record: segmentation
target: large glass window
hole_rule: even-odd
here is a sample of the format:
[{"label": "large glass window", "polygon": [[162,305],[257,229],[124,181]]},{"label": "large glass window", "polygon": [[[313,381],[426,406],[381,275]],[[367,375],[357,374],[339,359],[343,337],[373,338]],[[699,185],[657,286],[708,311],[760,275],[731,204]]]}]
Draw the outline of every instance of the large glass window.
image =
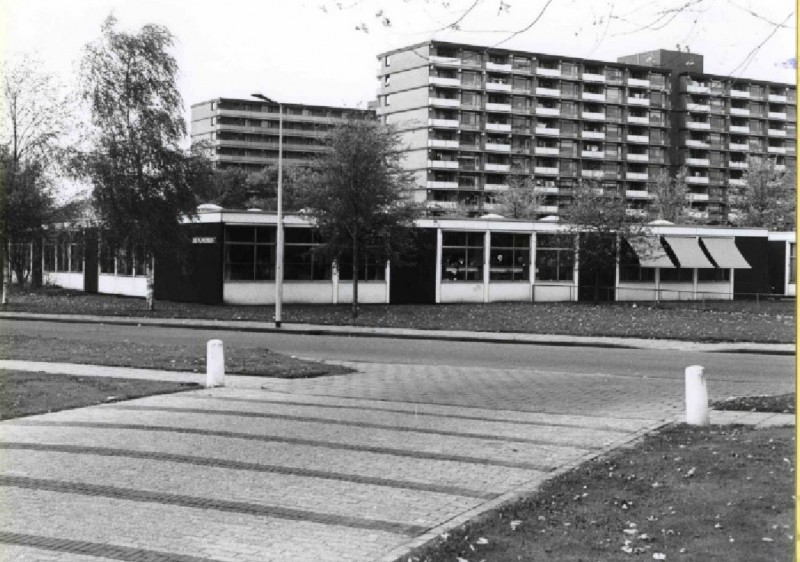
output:
[{"label": "large glass window", "polygon": [[228,226],[225,232],[225,280],[274,280],[275,276],[274,266],[275,262],[275,241],[276,227]]},{"label": "large glass window", "polygon": [[74,272],[83,272],[83,260],[84,248],[83,244],[78,241],[73,241],[70,243],[69,262],[69,271]]},{"label": "large glass window", "polygon": [[[358,268],[358,277],[359,281],[385,281],[386,261],[382,260],[367,258],[362,257],[361,262]],[[340,281],[352,281],[353,276],[352,265],[352,255],[345,255],[340,257],[338,261],[339,277]]]},{"label": "large glass window", "polygon": [[55,271],[64,272],[69,271],[69,243],[67,239],[61,236],[56,243],[56,258]]},{"label": "large glass window", "polygon": [[693,269],[689,268],[666,268],[661,270],[660,275],[660,282],[693,282]]},{"label": "large glass window", "polygon": [[789,243],[789,284],[796,284],[796,243]]},{"label": "large glass window", "polygon": [[100,242],[99,259],[100,273],[105,274],[115,274],[115,261],[114,248],[109,244],[105,242]]},{"label": "large glass window", "polygon": [[317,232],[309,228],[286,228],[284,232],[284,280],[331,280],[331,263],[313,250],[319,243]]},{"label": "large glass window", "polygon": [[47,272],[52,272],[56,271],[56,244],[53,242],[46,242],[43,246],[43,253],[44,259],[43,270]]},{"label": "large glass window", "polygon": [[490,281],[521,281],[526,283],[529,279],[530,234],[492,233],[491,237],[490,272]]},{"label": "large glass window", "polygon": [[627,241],[623,240],[622,245],[620,259],[620,275],[619,277],[621,282],[655,282],[655,268],[649,268],[641,267],[639,259]]},{"label": "large glass window", "polygon": [[484,232],[443,232],[442,241],[442,281],[464,281],[483,282],[484,255]]},{"label": "large glass window", "polygon": [[710,269],[704,268],[702,269],[698,269],[698,282],[724,282],[730,281],[730,269],[724,268],[716,268]]},{"label": "large glass window", "polygon": [[575,259],[574,236],[562,234],[538,234],[536,241],[536,279],[542,281],[573,281]]}]

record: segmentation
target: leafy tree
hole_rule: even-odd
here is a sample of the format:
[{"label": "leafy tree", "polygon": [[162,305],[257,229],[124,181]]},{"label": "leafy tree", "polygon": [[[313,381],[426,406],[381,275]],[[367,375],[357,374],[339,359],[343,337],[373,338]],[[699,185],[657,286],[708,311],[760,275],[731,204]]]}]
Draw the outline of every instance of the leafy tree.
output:
[{"label": "leafy tree", "polygon": [[362,120],[350,120],[334,127],[325,142],[329,150],[318,156],[301,185],[300,201],[308,214],[315,219],[322,241],[321,250],[330,257],[337,258],[349,257],[352,264],[353,294],[352,312],[354,319],[358,314],[358,277],[360,266],[374,260],[399,260],[412,243],[412,222],[419,212],[418,207],[406,199],[404,192],[413,186],[411,176],[401,168],[400,140],[396,132],[374,121]]},{"label": "leafy tree", "polygon": [[507,218],[535,220],[541,213],[541,208],[545,203],[546,197],[541,188],[537,187],[531,177],[512,176],[508,181],[509,189],[498,194],[495,198],[499,214]]},{"label": "leafy tree", "polygon": [[2,171],[0,178],[0,237],[2,241],[2,305],[7,303],[13,260],[18,280],[22,279],[20,250],[27,244],[40,241],[42,225],[52,209],[53,201],[52,171],[62,162],[64,133],[67,128],[70,101],[61,92],[53,77],[39,69],[41,65],[34,57],[24,56],[8,63],[0,72],[2,79],[0,126],[0,164]]},{"label": "leafy tree", "polygon": [[[206,187],[195,189],[200,200],[227,208],[258,208],[264,210],[277,210],[277,166],[270,164],[258,171],[249,171],[241,167],[233,166],[214,170]],[[296,186],[305,172],[304,167],[297,165],[284,165],[283,176],[283,188],[284,208],[290,211],[300,210]]]},{"label": "leafy tree", "polygon": [[93,130],[92,148],[78,159],[78,171],[94,185],[94,201],[105,239],[116,245],[142,249],[148,274],[147,291],[147,308],[153,309],[154,255],[174,255],[182,241],[180,218],[194,213],[197,202],[191,184],[206,180],[211,169],[202,154],[188,152],[180,148],[186,134],[182,100],[176,85],[177,63],[170,51],[174,41],[172,34],[162,26],[146,25],[137,33],[118,32],[114,16],[109,16],[102,26],[100,38],[86,47],[81,66],[81,94],[90,107]]},{"label": "leafy tree", "polygon": [[593,277],[594,301],[599,300],[599,291],[603,274],[608,270],[609,264],[614,264],[617,256],[619,238],[630,238],[641,236],[643,232],[643,226],[628,215],[626,200],[613,190],[604,190],[598,181],[584,180],[574,192],[572,202],[562,210],[561,217],[568,225],[568,234],[578,238],[578,259],[580,266],[581,275],[589,275]]},{"label": "leafy tree", "polygon": [[687,169],[682,166],[673,177],[666,171],[662,170],[649,185],[649,192],[653,197],[648,210],[650,220],[666,220],[678,224],[687,222],[689,218],[687,211],[689,207],[688,192],[686,181]]},{"label": "leafy tree", "polygon": [[795,170],[783,171],[777,170],[774,158],[751,157],[747,159],[748,166],[745,175],[745,186],[731,191],[729,197],[731,213],[730,221],[737,226],[746,226],[764,228],[772,230],[793,230],[795,226],[796,199],[795,192]]}]

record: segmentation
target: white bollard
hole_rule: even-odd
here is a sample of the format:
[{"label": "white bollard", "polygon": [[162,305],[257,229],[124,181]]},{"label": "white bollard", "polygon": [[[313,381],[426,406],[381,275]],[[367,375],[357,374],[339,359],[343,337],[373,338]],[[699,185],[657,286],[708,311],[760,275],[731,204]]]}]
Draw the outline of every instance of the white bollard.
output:
[{"label": "white bollard", "polygon": [[207,344],[207,375],[206,386],[207,388],[224,386],[225,365],[223,343],[221,340],[214,340],[209,340]]},{"label": "white bollard", "polygon": [[704,367],[699,365],[693,365],[685,369],[686,416],[686,423],[690,425],[706,426],[710,424],[709,416],[707,387],[704,372]]}]

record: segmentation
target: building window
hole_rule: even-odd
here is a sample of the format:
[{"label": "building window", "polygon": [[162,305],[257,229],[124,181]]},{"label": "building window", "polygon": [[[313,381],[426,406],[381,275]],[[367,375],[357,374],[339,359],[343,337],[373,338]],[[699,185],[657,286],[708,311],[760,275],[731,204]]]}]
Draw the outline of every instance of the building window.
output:
[{"label": "building window", "polygon": [[484,255],[484,232],[443,232],[442,245],[442,281],[462,281],[483,282]]},{"label": "building window", "polygon": [[661,269],[660,278],[660,282],[693,282],[693,269],[689,268],[667,268]]},{"label": "building window", "polygon": [[713,269],[698,269],[698,282],[725,282],[730,281],[730,269],[724,268],[715,268]]},{"label": "building window", "polygon": [[99,255],[99,261],[100,273],[105,274],[115,274],[115,261],[114,248],[109,244],[101,241]]},{"label": "building window", "polygon": [[390,106],[391,104],[391,96],[389,95],[385,95],[384,104],[386,106]]},{"label": "building window", "polygon": [[791,284],[796,284],[796,243],[789,243],[789,278],[788,282]]},{"label": "building window", "polygon": [[274,280],[275,276],[274,266],[275,262],[275,243],[276,227],[228,226],[225,231],[225,251],[224,276],[225,280]]},{"label": "building window", "polygon": [[519,234],[493,233],[491,236],[490,281],[516,281],[529,282],[530,234]]},{"label": "building window", "polygon": [[384,59],[385,66],[391,66],[391,57],[390,55],[386,55]]},{"label": "building window", "polygon": [[289,228],[284,230],[284,279],[289,280],[307,281],[316,280],[331,280],[331,269],[330,262],[313,251],[319,244],[318,236],[315,231],[309,228]]},{"label": "building window", "polygon": [[540,281],[573,281],[575,258],[574,237],[562,234],[538,234],[536,244],[536,279]]},{"label": "building window", "polygon": [[56,271],[56,246],[55,242],[46,242],[43,246],[43,270],[46,272],[52,272]]},{"label": "building window", "polygon": [[[370,259],[362,259],[362,263],[358,267],[358,277],[359,281],[385,281],[386,262],[382,260]],[[342,281],[352,281],[353,274],[352,269],[352,255],[346,255],[339,258],[338,263],[339,279]]]},{"label": "building window", "polygon": [[649,282],[653,283],[655,280],[655,268],[641,267],[638,257],[633,250],[627,240],[623,240],[620,257],[619,278],[621,282]]},{"label": "building window", "polygon": [[82,243],[74,241],[69,243],[70,250],[69,251],[69,272],[83,272],[83,261],[84,247]]},{"label": "building window", "polygon": [[391,75],[386,75],[384,78],[384,86],[386,87],[390,86],[390,79]]}]

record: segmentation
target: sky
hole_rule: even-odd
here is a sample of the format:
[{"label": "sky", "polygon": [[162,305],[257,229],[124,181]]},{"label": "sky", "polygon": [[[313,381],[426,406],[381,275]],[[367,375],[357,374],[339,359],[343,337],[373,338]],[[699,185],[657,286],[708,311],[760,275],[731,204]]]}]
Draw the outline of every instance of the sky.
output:
[{"label": "sky", "polygon": [[[102,21],[113,12],[121,29],[133,31],[150,22],[166,26],[176,37],[174,53],[180,67],[179,86],[188,113],[191,104],[218,97],[248,97],[256,91],[285,102],[364,107],[376,96],[377,54],[431,38],[612,61],[619,56],[660,48],[673,49],[678,45],[705,56],[705,71],[794,83],[796,70],[786,63],[796,55],[795,0],[357,0],[83,0],[0,0],[0,47],[4,60],[32,52],[42,61],[43,67],[71,85],[85,44],[99,37]],[[676,15],[669,10],[680,5],[690,6]],[[541,18],[526,31],[522,32],[541,12]]]}]

